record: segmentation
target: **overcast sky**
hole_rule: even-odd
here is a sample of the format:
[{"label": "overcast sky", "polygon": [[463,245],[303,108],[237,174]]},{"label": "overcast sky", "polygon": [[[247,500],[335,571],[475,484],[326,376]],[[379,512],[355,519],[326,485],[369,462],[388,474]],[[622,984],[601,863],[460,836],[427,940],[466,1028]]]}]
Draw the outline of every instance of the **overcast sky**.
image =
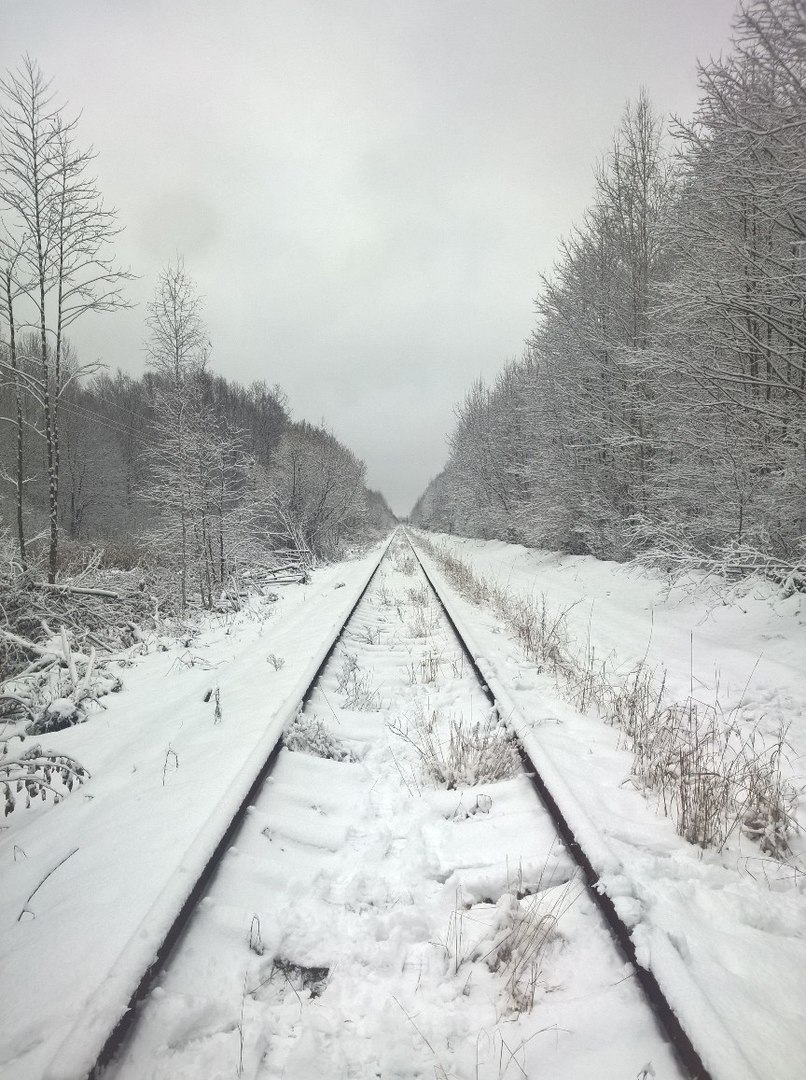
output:
[{"label": "overcast sky", "polygon": [[180,251],[204,298],[216,372],[245,383],[257,378],[284,386],[295,417],[323,421],[367,463],[369,479],[403,515],[445,461],[454,405],[477,375],[490,376],[520,349],[531,328],[539,277],[553,262],[557,238],[580,216],[592,194],[592,165],[607,145],[626,101],[644,84],[659,111],[689,115],[697,102],[696,61],[728,46],[733,0],[159,0],[0,0],[1,66],[14,68],[25,51],[37,59],[63,99],[82,111],[78,141],[96,145],[99,186],[127,229],[116,244],[121,260],[141,277],[128,289],[133,311],[87,318],[71,335],[83,358],[142,373],[145,306],[160,269]]}]

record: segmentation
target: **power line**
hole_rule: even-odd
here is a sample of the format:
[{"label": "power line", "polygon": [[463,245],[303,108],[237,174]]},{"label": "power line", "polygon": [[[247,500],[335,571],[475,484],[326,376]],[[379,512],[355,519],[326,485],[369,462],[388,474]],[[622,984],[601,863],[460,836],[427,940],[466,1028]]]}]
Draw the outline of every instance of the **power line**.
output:
[{"label": "power line", "polygon": [[92,418],[96,424],[119,435],[128,437],[139,443],[148,443],[150,438],[142,432],[136,432],[119,424],[114,420],[95,410],[67,401],[61,401],[58,406],[78,415],[83,419]]}]

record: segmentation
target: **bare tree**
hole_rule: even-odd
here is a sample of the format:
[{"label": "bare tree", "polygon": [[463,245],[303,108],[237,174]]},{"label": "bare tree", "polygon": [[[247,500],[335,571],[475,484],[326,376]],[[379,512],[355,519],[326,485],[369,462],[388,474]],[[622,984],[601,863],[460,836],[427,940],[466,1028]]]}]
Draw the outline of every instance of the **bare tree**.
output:
[{"label": "bare tree", "polygon": [[57,568],[60,448],[59,443],[59,403],[65,384],[61,365],[65,330],[88,311],[110,311],[126,304],[120,290],[131,274],[115,268],[109,249],[117,231],[114,212],[107,210],[87,170],[95,151],[78,151],[74,144],[77,120],[66,120],[36,62],[27,56],[19,69],[0,81],[0,204],[9,220],[7,228],[20,243],[13,270],[18,291],[24,296],[28,308],[25,325],[37,327],[40,379],[30,386],[42,406],[47,457],[49,520],[48,580],[54,582]]},{"label": "bare tree", "polygon": [[272,514],[276,538],[285,545],[320,555],[332,555],[337,549],[343,534],[352,531],[365,509],[364,464],[327,431],[306,423],[292,425],[282,439],[275,468],[270,478]]},{"label": "bare tree", "polygon": [[155,402],[155,425],[156,445],[150,452],[153,476],[144,494],[158,506],[167,530],[166,539],[176,547],[180,566],[180,602],[183,610],[187,603],[191,557],[192,530],[196,509],[193,479],[199,467],[197,436],[204,424],[201,379],[207,360],[209,344],[207,330],[201,317],[201,300],[181,258],[160,274],[154,297],[148,307],[147,325],[150,331],[146,346],[149,365],[157,375]]},{"label": "bare tree", "polygon": [[22,291],[16,277],[17,264],[20,258],[22,240],[5,233],[0,233],[0,268],[2,276],[4,314],[8,329],[7,362],[0,354],[0,370],[9,368],[14,389],[14,422],[16,429],[15,471],[13,477],[2,472],[3,478],[13,485],[15,493],[17,539],[22,569],[27,570],[27,559],[23,512],[25,478],[23,388],[18,357],[17,324],[15,313],[15,302]]}]

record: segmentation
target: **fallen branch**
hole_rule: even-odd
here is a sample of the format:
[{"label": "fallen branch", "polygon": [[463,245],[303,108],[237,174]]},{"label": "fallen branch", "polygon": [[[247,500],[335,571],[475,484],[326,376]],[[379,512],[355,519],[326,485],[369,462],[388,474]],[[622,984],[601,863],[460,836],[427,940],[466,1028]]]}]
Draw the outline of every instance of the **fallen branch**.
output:
[{"label": "fallen branch", "polygon": [[35,918],[35,913],[27,906],[33,897],[39,890],[53,873],[80,849],[76,847],[60,860],[44,877],[26,899],[25,903],[18,916],[17,921],[21,921],[22,917],[26,912],[30,914]]},{"label": "fallen branch", "polygon": [[66,660],[64,655],[60,652],[51,648],[44,648],[27,639],[13,633],[3,628],[0,628],[0,636],[28,651],[30,651],[41,657],[53,658],[62,661]]},{"label": "fallen branch", "polygon": [[70,585],[38,581],[34,583],[36,588],[63,593],[78,595],[96,596],[120,600],[122,595],[118,592],[95,587]]},{"label": "fallen branch", "polygon": [[18,707],[24,710],[32,720],[36,717],[30,703],[18,695],[4,692],[0,693],[0,709],[5,701],[12,702]]}]

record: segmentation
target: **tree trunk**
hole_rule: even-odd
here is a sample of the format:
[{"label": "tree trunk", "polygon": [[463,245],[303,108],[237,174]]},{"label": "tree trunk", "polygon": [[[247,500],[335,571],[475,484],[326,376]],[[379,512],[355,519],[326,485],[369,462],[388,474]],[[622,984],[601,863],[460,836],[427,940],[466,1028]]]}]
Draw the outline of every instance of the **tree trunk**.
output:
[{"label": "tree trunk", "polygon": [[11,268],[6,270],[6,296],[9,331],[10,358],[14,379],[15,404],[17,436],[16,455],[16,513],[18,542],[22,568],[27,571],[27,559],[23,518],[24,453],[22,393],[18,371],[16,348],[16,332],[13,307]]}]

